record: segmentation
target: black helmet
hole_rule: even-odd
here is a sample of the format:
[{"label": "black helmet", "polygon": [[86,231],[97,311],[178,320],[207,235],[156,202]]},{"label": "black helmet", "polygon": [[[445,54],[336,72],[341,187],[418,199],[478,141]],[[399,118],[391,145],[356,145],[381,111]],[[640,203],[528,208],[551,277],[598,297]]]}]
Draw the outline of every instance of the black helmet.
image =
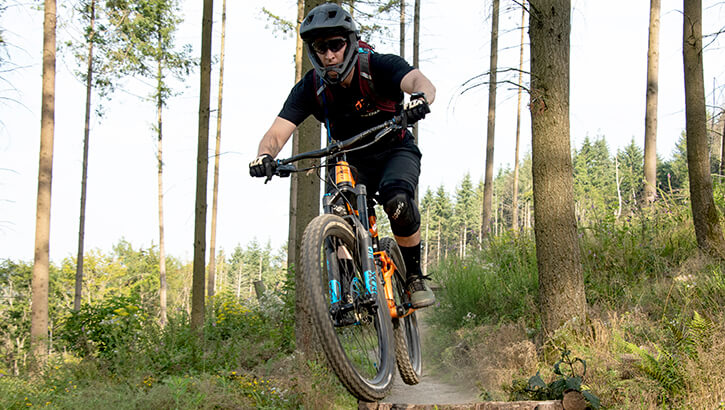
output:
[{"label": "black helmet", "polygon": [[[358,52],[358,31],[351,15],[336,3],[327,3],[313,8],[301,23],[300,36],[305,42],[308,49],[308,55],[314,68],[322,79],[329,84],[337,84],[346,78],[352,70],[357,62]],[[314,41],[321,38],[336,35],[341,35],[347,39],[347,47],[341,63],[334,66],[325,67],[319,59],[312,46]],[[337,75],[332,77],[328,74],[334,71]]]}]

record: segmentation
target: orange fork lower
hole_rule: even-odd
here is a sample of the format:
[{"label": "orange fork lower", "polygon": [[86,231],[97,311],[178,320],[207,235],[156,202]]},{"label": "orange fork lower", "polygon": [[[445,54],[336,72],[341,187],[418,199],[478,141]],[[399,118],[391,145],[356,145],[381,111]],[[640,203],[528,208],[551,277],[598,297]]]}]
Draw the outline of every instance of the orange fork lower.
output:
[{"label": "orange fork lower", "polygon": [[386,251],[381,251],[374,254],[379,257],[382,264],[382,272],[384,280],[384,291],[391,318],[402,318],[414,312],[416,309],[409,309],[403,316],[399,315],[395,300],[392,282],[392,278],[396,268],[394,263]]}]

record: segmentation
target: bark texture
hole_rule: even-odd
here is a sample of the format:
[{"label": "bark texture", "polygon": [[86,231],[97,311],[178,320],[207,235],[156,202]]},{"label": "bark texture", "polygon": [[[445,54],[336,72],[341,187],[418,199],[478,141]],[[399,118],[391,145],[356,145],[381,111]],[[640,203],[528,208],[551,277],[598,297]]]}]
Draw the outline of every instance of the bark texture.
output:
[{"label": "bark texture", "polygon": [[519,173],[520,167],[519,160],[520,138],[520,130],[521,106],[523,78],[524,44],[524,38],[525,34],[524,30],[526,19],[526,0],[523,0],[522,5],[520,51],[519,70],[517,97],[517,116],[516,125],[515,150],[513,184],[512,207],[512,231],[517,232],[520,230],[519,225],[518,195],[519,185]]},{"label": "bark texture", "polygon": [[[315,174],[296,173],[292,176],[296,181],[296,187],[297,193],[296,202],[295,249],[295,277],[296,289],[295,332],[297,348],[306,354],[311,355],[315,351],[314,347],[315,341],[309,313],[302,303],[304,291],[300,285],[304,282],[299,278],[302,273],[298,268],[301,264],[299,258],[300,240],[306,227],[312,219],[319,214],[320,200],[320,182]],[[299,126],[298,133],[298,144],[299,153],[319,149],[321,145],[321,129],[320,124],[315,118],[310,117]],[[303,48],[304,54],[302,61],[302,72],[305,73],[313,68],[307,54],[307,48]],[[325,2],[321,0],[304,1],[305,16],[315,7]],[[306,168],[314,162],[319,164],[319,160],[307,160],[298,162],[298,168]]]},{"label": "bark texture", "polygon": [[497,81],[498,33],[499,9],[499,0],[493,0],[492,11],[491,50],[490,49],[488,114],[485,165],[484,193],[484,197],[482,221],[482,236],[486,237],[490,228],[490,221],[492,209],[493,183],[494,150],[495,130],[496,97]]},{"label": "bark texture", "polygon": [[569,114],[570,0],[531,0],[530,28],[532,91],[531,98],[533,181],[536,251],[539,281],[539,301],[544,332],[549,334],[566,322],[576,318],[583,320],[586,314],[586,304],[573,197],[573,175],[570,144]]},{"label": "bark texture", "polygon": [[212,210],[210,240],[209,265],[207,282],[208,292],[208,296],[212,297],[215,293],[216,265],[216,237],[217,219],[218,197],[221,137],[222,119],[223,87],[224,71],[225,43],[226,17],[226,0],[223,0],[222,9],[221,43],[219,75],[218,100],[217,111],[217,124],[215,149],[214,164],[214,172]]},{"label": "bark texture", "polygon": [[192,305],[191,326],[198,334],[202,334],[205,308],[205,260],[206,238],[207,192],[208,164],[208,152],[210,104],[211,61],[213,0],[204,0],[202,19],[200,80],[200,93],[198,117],[198,141],[195,216],[194,252],[192,288]]},{"label": "bark texture", "polygon": [[83,279],[84,253],[84,240],[85,230],[87,186],[88,162],[90,127],[90,117],[92,90],[93,68],[93,55],[95,27],[95,0],[90,1],[90,13],[88,49],[88,56],[86,76],[86,97],[84,127],[83,159],[82,166],[81,191],[79,226],[78,244],[76,272],[75,280],[74,311],[79,311],[81,306]]},{"label": "bark texture", "polygon": [[39,163],[34,260],[31,283],[32,293],[31,316],[31,350],[34,363],[40,366],[45,360],[49,350],[48,327],[49,260],[50,214],[53,157],[55,97],[56,53],[56,0],[46,0],[44,4],[42,90],[41,128],[40,137]]},{"label": "bark texture", "polygon": [[706,103],[704,89],[702,49],[702,7],[701,0],[684,0],[683,35],[683,50],[686,116],[686,134],[688,167],[693,218],[698,246],[704,251],[714,256],[725,257],[725,248],[720,223],[719,213],[714,203],[712,181],[710,173],[709,150],[707,135]]},{"label": "bark texture", "polygon": [[660,0],[651,0],[650,9],[649,39],[648,50],[647,83],[646,100],[644,158],[644,187],[645,205],[654,201],[657,195],[656,164],[657,160],[656,151],[657,127],[658,85],[659,43],[660,8]]},{"label": "bark texture", "polygon": [[159,270],[160,288],[159,292],[160,300],[160,324],[164,326],[167,319],[167,294],[166,265],[164,223],[163,192],[163,125],[162,117],[163,109],[162,89],[163,85],[162,64],[161,60],[158,61],[157,88],[157,145],[157,179],[158,193],[157,197],[158,207],[159,235]]}]

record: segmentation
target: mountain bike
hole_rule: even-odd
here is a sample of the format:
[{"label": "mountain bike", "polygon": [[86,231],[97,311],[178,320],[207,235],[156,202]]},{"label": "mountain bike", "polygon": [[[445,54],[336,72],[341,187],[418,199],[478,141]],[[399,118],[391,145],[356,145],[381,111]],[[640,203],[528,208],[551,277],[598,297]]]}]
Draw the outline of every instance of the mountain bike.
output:
[{"label": "mountain bike", "polygon": [[[373,146],[404,127],[401,115],[346,140],[332,142],[325,148],[278,160],[274,175],[284,177],[292,173],[317,169],[327,185],[322,199],[323,213],[311,221],[305,229],[300,246],[300,264],[304,301],[322,348],[331,367],[347,390],[360,400],[375,401],[383,399],[391,387],[396,364],[403,381],[408,384],[418,384],[421,374],[421,349],[417,318],[406,287],[407,279],[405,267],[400,249],[393,238],[378,238],[374,195],[368,195],[365,185],[356,183],[352,170],[346,159],[347,153]],[[299,170],[292,164],[303,159],[324,159],[322,165]]]}]

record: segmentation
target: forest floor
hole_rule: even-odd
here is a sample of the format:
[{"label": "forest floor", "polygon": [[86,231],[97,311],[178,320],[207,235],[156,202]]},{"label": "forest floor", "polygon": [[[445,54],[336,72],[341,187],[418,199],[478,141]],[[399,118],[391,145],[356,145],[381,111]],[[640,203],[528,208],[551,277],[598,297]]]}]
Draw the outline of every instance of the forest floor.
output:
[{"label": "forest floor", "polygon": [[436,336],[430,334],[431,328],[426,324],[425,311],[419,313],[419,329],[421,333],[421,339],[423,354],[423,373],[420,383],[412,386],[404,383],[396,371],[394,384],[391,393],[382,401],[387,403],[400,404],[428,404],[432,405],[473,403],[479,401],[478,395],[480,391],[474,386],[469,385],[462,381],[455,382],[455,375],[441,374],[439,370],[432,369],[430,357],[426,353],[425,342]]}]

